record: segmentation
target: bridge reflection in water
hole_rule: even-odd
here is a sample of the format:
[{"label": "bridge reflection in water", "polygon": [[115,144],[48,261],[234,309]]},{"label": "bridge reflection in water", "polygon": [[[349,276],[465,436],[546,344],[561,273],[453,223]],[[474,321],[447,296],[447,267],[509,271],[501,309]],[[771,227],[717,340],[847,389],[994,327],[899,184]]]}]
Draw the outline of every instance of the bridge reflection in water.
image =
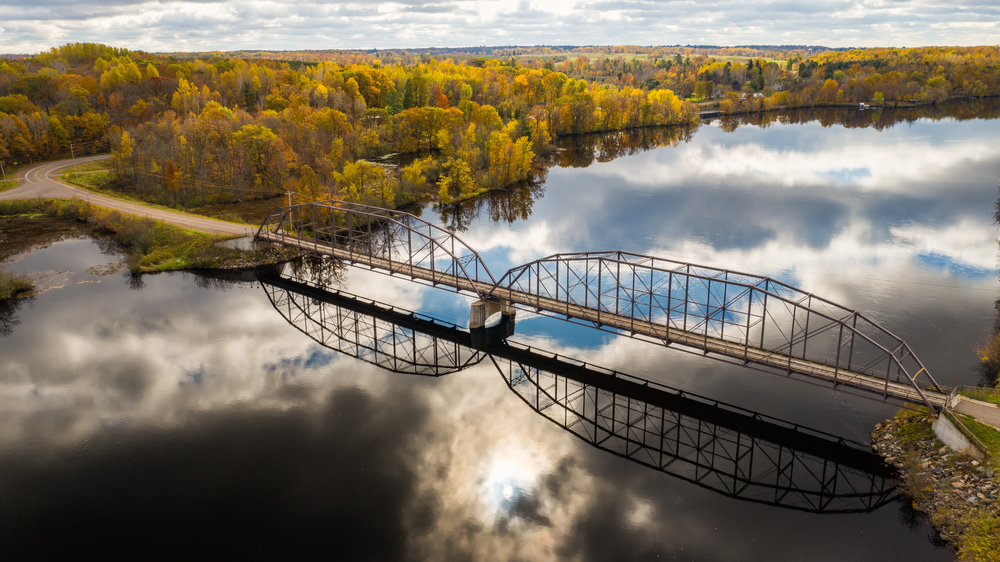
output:
[{"label": "bridge reflection in water", "polygon": [[398,373],[439,377],[491,360],[511,390],[532,409],[593,446],[733,498],[815,513],[851,513],[872,511],[893,501],[897,495],[890,469],[864,445],[685,392],[506,341],[506,326],[469,332],[446,322],[340,292],[327,291],[287,277],[268,275],[259,279],[274,307],[293,325],[321,345]]}]

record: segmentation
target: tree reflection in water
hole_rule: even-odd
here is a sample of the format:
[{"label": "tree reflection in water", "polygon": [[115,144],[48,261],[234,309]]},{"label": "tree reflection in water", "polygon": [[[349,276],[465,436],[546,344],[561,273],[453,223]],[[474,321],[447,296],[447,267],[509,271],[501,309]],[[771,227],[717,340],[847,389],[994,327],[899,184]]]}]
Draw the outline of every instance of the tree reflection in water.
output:
[{"label": "tree reflection in water", "polygon": [[9,337],[13,332],[15,327],[21,323],[20,318],[16,314],[23,305],[33,303],[34,297],[23,297],[21,298],[13,298],[0,300],[0,337]]},{"label": "tree reflection in water", "polygon": [[[444,226],[454,232],[465,232],[475,219],[482,218],[484,212],[493,223],[511,223],[526,219],[531,215],[534,202],[544,196],[548,170],[554,167],[582,168],[659,148],[674,147],[692,140],[699,126],[670,126],[645,128],[563,137],[555,150],[540,156],[531,176],[526,180],[502,190],[496,190],[469,200],[435,207]],[[824,127],[840,126],[848,129],[871,128],[880,131],[901,124],[909,124],[921,119],[952,119],[956,120],[993,119],[1000,117],[1000,98],[986,98],[971,100],[957,100],[949,103],[908,108],[890,108],[862,111],[854,107],[827,107],[722,116],[712,121],[723,131],[732,132],[747,126],[766,128],[773,124],[801,124],[817,122]]]}]

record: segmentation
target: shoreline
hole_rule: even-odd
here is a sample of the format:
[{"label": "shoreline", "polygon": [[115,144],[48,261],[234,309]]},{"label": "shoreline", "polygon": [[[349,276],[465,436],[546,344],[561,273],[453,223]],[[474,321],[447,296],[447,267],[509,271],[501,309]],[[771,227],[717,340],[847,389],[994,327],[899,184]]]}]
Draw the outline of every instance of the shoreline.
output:
[{"label": "shoreline", "polygon": [[[720,99],[705,105],[705,109],[714,109],[719,111],[719,115],[707,119],[713,119],[721,117],[785,111],[824,109],[825,108],[851,108],[858,109],[861,102],[848,102],[821,104],[799,105],[801,106],[776,105],[770,108],[749,109],[729,112],[723,112],[719,107]],[[879,111],[887,109],[900,110],[909,110],[946,104],[955,102],[993,99],[1000,98],[1000,94],[996,96],[982,96],[976,97],[972,96],[950,97],[939,102],[935,101],[885,102],[879,106],[869,102],[865,111]],[[736,100],[740,102],[746,101],[754,104],[754,99],[770,99],[766,98],[751,98]]]},{"label": "shoreline", "polygon": [[[44,201],[31,213],[0,215],[0,267],[11,258],[70,239],[89,239],[108,244],[120,259],[121,269],[138,275],[166,271],[242,271],[286,262],[301,256],[301,251],[270,246],[260,249],[250,250],[222,247],[217,244],[235,237],[194,233],[148,219],[125,217],[121,214],[101,217],[99,221],[91,221],[84,204],[77,202],[64,208],[60,206],[46,207]],[[147,227],[162,231],[160,243],[149,242],[154,235],[147,231],[136,234],[125,231],[116,232],[108,228],[121,225],[124,217],[125,227]],[[13,295],[12,299],[30,297],[34,292],[30,290]]]},{"label": "shoreline", "polygon": [[954,452],[938,440],[931,426],[932,416],[925,411],[901,410],[895,417],[878,424],[871,433],[872,450],[898,471],[900,480],[898,486],[908,497],[913,508],[927,518],[938,538],[954,547],[959,561],[989,562],[1000,560],[1000,503],[996,500],[1000,489],[999,467],[991,466],[988,460],[978,461],[967,455]]}]

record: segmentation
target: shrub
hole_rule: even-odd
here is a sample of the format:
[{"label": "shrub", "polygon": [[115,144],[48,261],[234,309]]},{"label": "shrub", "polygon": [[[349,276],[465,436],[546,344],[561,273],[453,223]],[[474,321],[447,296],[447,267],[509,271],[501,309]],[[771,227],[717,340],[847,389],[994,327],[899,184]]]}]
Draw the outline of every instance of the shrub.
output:
[{"label": "shrub", "polygon": [[30,291],[34,286],[26,277],[13,274],[4,268],[0,268],[0,301],[6,300],[14,297],[21,293]]}]

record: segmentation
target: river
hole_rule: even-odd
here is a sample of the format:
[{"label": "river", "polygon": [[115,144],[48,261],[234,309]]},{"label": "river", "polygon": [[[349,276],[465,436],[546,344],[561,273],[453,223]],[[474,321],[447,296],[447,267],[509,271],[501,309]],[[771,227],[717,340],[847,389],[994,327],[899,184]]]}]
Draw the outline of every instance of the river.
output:
[{"label": "river", "polygon": [[[48,290],[5,314],[0,351],[0,545],[15,558],[128,550],[143,558],[320,554],[346,560],[649,560],[954,560],[953,550],[934,542],[930,527],[910,510],[882,471],[861,453],[873,426],[896,411],[892,405],[519,311],[510,345],[489,353],[462,345],[471,298],[352,267],[290,265],[263,278],[172,273],[135,278],[88,269],[117,259],[92,240],[74,238],[19,256],[7,266],[14,271],[41,272]],[[422,218],[455,228],[497,274],[514,265],[559,252],[619,249],[774,277],[864,313],[907,341],[940,384],[977,383],[976,357],[969,347],[991,334],[998,290],[995,213],[1000,155],[995,103],[985,108],[917,115],[839,110],[712,122],[690,131],[646,131],[566,140],[535,184],[448,209],[421,208]],[[650,445],[640,423],[601,432],[584,420],[570,425],[566,406],[540,400],[538,383],[553,380],[607,400],[611,393],[598,376],[612,369],[641,384],[614,387],[620,409],[676,420],[674,449]],[[321,271],[330,296],[285,288],[280,281]],[[403,347],[414,340],[423,353],[411,361]],[[373,335],[381,341],[378,354],[363,348]],[[364,305],[374,299],[386,305],[374,316]],[[411,311],[434,326],[405,320]]]}]

